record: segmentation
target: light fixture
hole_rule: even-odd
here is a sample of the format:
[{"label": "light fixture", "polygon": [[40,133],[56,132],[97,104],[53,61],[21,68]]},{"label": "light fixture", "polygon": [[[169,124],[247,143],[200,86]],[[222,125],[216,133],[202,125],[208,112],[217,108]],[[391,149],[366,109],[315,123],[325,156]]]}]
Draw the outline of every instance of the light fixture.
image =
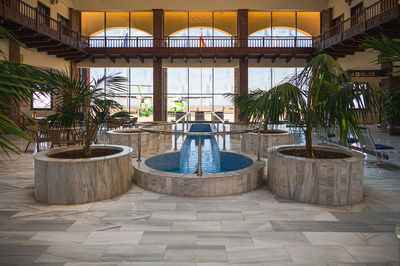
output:
[{"label": "light fixture", "polygon": [[53,4],[58,4],[58,0],[50,0],[50,3]]},{"label": "light fixture", "polygon": [[350,7],[352,3],[352,0],[345,0],[346,4],[347,3]]}]

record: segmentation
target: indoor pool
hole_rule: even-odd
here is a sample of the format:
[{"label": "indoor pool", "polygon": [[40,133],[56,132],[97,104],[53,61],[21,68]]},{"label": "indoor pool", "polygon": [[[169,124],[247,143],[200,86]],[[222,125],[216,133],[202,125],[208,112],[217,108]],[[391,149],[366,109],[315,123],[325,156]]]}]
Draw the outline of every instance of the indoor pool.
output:
[{"label": "indoor pool", "polygon": [[[250,166],[253,164],[253,160],[240,154],[220,151],[215,136],[201,136],[201,145],[202,173],[218,173],[239,170]],[[196,173],[198,169],[198,136],[187,136],[180,151],[181,152],[158,155],[146,160],[145,164],[150,167],[159,170],[177,173]],[[189,131],[192,132],[212,132],[211,124],[193,124]]]}]

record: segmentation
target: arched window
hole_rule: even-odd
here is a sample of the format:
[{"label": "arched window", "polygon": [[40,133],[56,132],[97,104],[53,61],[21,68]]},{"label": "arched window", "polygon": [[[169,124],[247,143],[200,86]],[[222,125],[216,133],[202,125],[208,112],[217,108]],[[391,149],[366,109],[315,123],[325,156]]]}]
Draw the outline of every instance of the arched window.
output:
[{"label": "arched window", "polygon": [[249,47],[295,47],[293,46],[302,47],[312,47],[312,36],[305,32],[298,29],[290,28],[274,27],[260,30],[254,33],[249,36]]},{"label": "arched window", "polygon": [[168,37],[167,42],[168,47],[233,47],[233,36],[226,32],[215,28],[205,27],[190,27],[178,31],[172,34]]},{"label": "arched window", "polygon": [[91,47],[103,47],[107,41],[107,47],[153,47],[153,40],[152,35],[144,31],[132,28],[131,29],[123,27],[119,28],[110,28],[96,33],[91,36],[92,43]]}]

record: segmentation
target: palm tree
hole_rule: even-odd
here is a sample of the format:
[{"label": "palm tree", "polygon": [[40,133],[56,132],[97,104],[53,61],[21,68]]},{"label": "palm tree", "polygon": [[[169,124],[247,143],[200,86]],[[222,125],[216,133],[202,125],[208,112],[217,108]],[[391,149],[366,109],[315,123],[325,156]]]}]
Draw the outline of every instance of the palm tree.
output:
[{"label": "palm tree", "polygon": [[[370,48],[380,52],[384,55],[379,61],[379,63],[383,63],[387,62],[396,63],[400,62],[400,41],[392,39],[383,34],[382,33],[382,38],[367,38],[362,46],[364,48]],[[400,66],[396,64],[392,67],[399,70]],[[397,72],[399,71],[395,71],[393,72]]]},{"label": "palm tree", "polygon": [[[97,79],[93,79],[91,83],[81,79],[75,75],[70,75],[65,71],[56,71],[51,74],[50,83],[53,88],[53,92],[58,100],[55,103],[56,114],[49,116],[51,126],[69,130],[77,125],[77,113],[83,113],[83,127],[84,157],[91,157],[91,143],[95,140],[100,125],[108,121],[112,116],[110,110],[112,108],[122,109],[122,106],[117,102],[111,99],[115,93],[124,91],[126,82],[126,78],[115,75],[105,75]],[[105,87],[107,85],[107,98],[106,100]]]},{"label": "palm tree", "polygon": [[258,91],[249,94],[234,96],[234,100],[248,122],[263,116],[266,121],[275,121],[285,113],[290,117],[299,117],[303,122],[298,124],[304,132],[306,141],[306,157],[314,158],[312,143],[312,130],[333,126],[339,127],[341,141],[345,141],[349,132],[360,138],[359,122],[366,118],[368,114],[372,113],[376,110],[383,110],[385,95],[381,88],[368,84],[352,83],[351,78],[335,59],[325,54],[320,54],[312,59],[298,76],[293,77],[287,82],[279,85],[268,91]]},{"label": "palm tree", "polygon": [[[31,66],[6,60],[5,53],[0,50],[0,54],[3,58],[0,62],[0,148],[6,155],[10,156],[9,152],[19,153],[20,151],[19,147],[12,142],[5,134],[9,134],[17,136],[28,140],[29,138],[26,134],[16,123],[6,116],[6,110],[14,111],[22,115],[26,115],[19,110],[19,104],[22,102],[31,101],[33,93],[38,93],[43,94],[48,92],[52,89],[45,84],[48,76],[47,72]],[[23,46],[12,33],[0,26],[0,38]]]}]

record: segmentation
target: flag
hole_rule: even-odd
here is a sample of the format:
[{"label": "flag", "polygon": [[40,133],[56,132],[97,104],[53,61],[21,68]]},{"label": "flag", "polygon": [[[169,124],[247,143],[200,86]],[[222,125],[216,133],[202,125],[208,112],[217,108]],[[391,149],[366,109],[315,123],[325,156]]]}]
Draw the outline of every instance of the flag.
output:
[{"label": "flag", "polygon": [[201,30],[200,43],[200,47],[206,47],[206,46],[205,42],[203,38],[203,34]]}]

